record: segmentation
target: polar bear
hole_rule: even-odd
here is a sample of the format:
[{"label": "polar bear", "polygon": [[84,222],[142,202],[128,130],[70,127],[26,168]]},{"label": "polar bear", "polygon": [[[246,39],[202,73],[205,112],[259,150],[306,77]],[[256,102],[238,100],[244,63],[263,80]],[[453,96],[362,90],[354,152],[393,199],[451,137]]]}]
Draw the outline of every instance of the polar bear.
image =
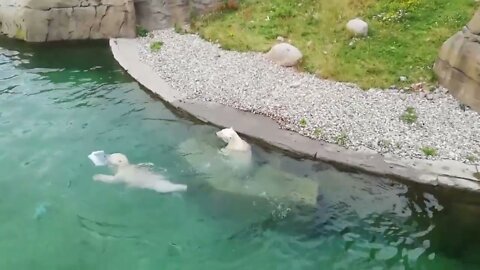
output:
[{"label": "polar bear", "polygon": [[230,127],[217,132],[216,135],[225,142],[228,144],[223,148],[219,151],[226,157],[226,162],[233,168],[242,170],[249,169],[252,162],[252,155],[251,146],[241,138],[235,131],[232,127]]},{"label": "polar bear", "polygon": [[240,137],[235,131],[232,127],[230,127],[217,132],[216,135],[226,143],[227,143],[227,146],[222,149],[222,152],[240,151],[242,152],[251,151],[251,148],[249,144],[242,139]]},{"label": "polar bear", "polygon": [[110,168],[112,168],[115,173],[114,175],[106,175],[100,174],[94,175],[93,180],[108,183],[124,183],[131,187],[150,189],[162,193],[185,191],[188,189],[186,185],[171,183],[162,176],[154,173],[142,166],[130,164],[126,156],[120,153],[115,153],[107,156],[107,162]]}]

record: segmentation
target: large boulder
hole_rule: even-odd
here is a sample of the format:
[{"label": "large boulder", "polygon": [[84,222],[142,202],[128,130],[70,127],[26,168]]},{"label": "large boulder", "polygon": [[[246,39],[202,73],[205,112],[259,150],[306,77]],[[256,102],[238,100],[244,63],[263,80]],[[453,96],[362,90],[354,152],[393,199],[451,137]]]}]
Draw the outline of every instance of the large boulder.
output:
[{"label": "large boulder", "polygon": [[297,64],[301,60],[303,56],[299,49],[292,45],[288,43],[280,43],[273,46],[269,52],[264,56],[268,59],[279,65],[287,67],[293,66]]},{"label": "large boulder", "polygon": [[63,40],[90,39],[104,39],[114,37],[135,37],[135,13],[133,0],[2,0],[0,3],[0,31],[8,36],[32,42],[39,42]]},{"label": "large boulder", "polygon": [[439,56],[434,66],[434,70],[438,77],[440,83],[444,86],[449,89],[453,96],[465,104],[480,112],[480,9],[463,30],[457,33],[447,40],[442,46],[440,50]]},{"label": "large boulder", "polygon": [[368,23],[358,18],[357,18],[349,21],[346,25],[347,30],[356,36],[367,36],[368,34]]}]

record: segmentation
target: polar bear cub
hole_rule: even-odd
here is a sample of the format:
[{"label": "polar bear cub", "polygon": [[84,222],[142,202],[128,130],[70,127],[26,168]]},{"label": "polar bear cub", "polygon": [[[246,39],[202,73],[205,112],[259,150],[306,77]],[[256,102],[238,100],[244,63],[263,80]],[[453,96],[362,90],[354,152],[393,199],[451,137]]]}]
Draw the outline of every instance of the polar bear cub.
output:
[{"label": "polar bear cub", "polygon": [[232,127],[230,127],[217,132],[216,135],[226,143],[227,143],[227,146],[222,149],[222,152],[226,152],[237,151],[244,152],[251,151],[251,148],[249,144],[242,139],[240,137],[235,131]]},{"label": "polar bear cub", "polygon": [[138,165],[130,164],[126,156],[120,153],[115,153],[108,156],[107,161],[109,167],[113,169],[115,175],[106,175],[100,174],[94,175],[93,179],[96,181],[101,181],[107,183],[124,183],[131,187],[150,189],[162,193],[185,191],[188,189],[186,185],[171,183],[162,176],[154,173],[147,169]]}]

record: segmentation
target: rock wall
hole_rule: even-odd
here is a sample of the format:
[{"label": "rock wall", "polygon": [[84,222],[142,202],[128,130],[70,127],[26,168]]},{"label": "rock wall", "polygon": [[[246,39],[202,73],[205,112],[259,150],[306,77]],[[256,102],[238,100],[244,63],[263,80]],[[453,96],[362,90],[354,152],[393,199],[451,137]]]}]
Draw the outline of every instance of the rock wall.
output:
[{"label": "rock wall", "polygon": [[82,39],[101,39],[113,37],[135,37],[135,13],[133,0],[0,0],[0,31],[8,36],[33,42]]},{"label": "rock wall", "polygon": [[174,24],[187,22],[193,14],[202,14],[213,10],[225,4],[226,0],[0,0],[0,32],[12,37],[32,42],[39,42],[63,40],[88,39],[102,39],[114,37],[135,37],[136,23],[149,30],[160,29],[173,26]]},{"label": "rock wall", "polygon": [[135,5],[137,20],[137,24],[149,30],[161,29],[173,26],[175,24],[179,24],[187,22],[193,14],[203,14],[213,10],[219,7],[225,3],[225,0],[135,0]]},{"label": "rock wall", "polygon": [[441,47],[439,56],[434,66],[434,70],[437,75],[439,80],[442,85],[449,89],[453,96],[476,111],[480,112],[480,10],[478,10],[472,19],[463,30],[457,33],[445,42]]}]

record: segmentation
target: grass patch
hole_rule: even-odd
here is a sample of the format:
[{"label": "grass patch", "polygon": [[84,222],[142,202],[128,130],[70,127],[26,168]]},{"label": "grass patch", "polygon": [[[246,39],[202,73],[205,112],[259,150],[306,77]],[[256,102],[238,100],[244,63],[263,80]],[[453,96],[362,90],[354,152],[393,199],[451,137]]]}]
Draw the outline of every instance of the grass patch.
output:
[{"label": "grass patch", "polygon": [[149,31],[143,27],[139,25],[137,25],[136,28],[136,32],[138,37],[146,37],[148,35]]},{"label": "grass patch", "polygon": [[472,154],[473,155],[468,155],[466,158],[468,161],[473,163],[474,162],[478,162],[479,160],[477,156]]},{"label": "grass patch", "polygon": [[300,127],[305,128],[307,125],[307,120],[304,118],[302,118],[299,122]]},{"label": "grass patch", "polygon": [[416,122],[418,118],[415,108],[411,107],[407,107],[405,111],[400,117],[401,120],[406,123],[411,124],[415,123]]},{"label": "grass patch", "polygon": [[342,133],[340,134],[335,138],[335,142],[339,145],[342,146],[346,146],[347,143],[349,139],[347,134],[346,133]]},{"label": "grass patch", "polygon": [[391,148],[392,146],[392,142],[388,140],[384,139],[382,139],[377,143],[378,145],[379,146],[383,148]]},{"label": "grass patch", "polygon": [[426,147],[422,147],[421,150],[424,154],[425,156],[429,157],[433,156],[437,156],[438,154],[437,149],[433,148],[434,147],[424,146]]},{"label": "grass patch", "polygon": [[150,50],[153,52],[158,52],[161,48],[163,46],[163,42],[159,41],[155,41],[150,44]]},{"label": "grass patch", "polygon": [[[355,82],[364,88],[377,87],[388,87],[394,84],[400,86],[419,81],[435,81],[432,66],[442,43],[469,21],[478,4],[471,0],[314,0],[244,0],[237,11],[226,10],[210,15],[197,18],[192,24],[192,29],[198,32],[207,40],[218,41],[226,49],[242,51],[267,51],[276,40],[277,36],[282,36],[289,40],[303,52],[304,58],[300,68],[323,77],[343,81]],[[351,18],[360,17],[369,23],[369,36],[365,38],[354,38],[345,30],[345,25]],[[399,81],[401,75],[409,79],[403,82]]]},{"label": "grass patch", "polygon": [[316,137],[320,137],[322,133],[322,130],[319,128],[315,128],[313,132],[313,135]]}]

